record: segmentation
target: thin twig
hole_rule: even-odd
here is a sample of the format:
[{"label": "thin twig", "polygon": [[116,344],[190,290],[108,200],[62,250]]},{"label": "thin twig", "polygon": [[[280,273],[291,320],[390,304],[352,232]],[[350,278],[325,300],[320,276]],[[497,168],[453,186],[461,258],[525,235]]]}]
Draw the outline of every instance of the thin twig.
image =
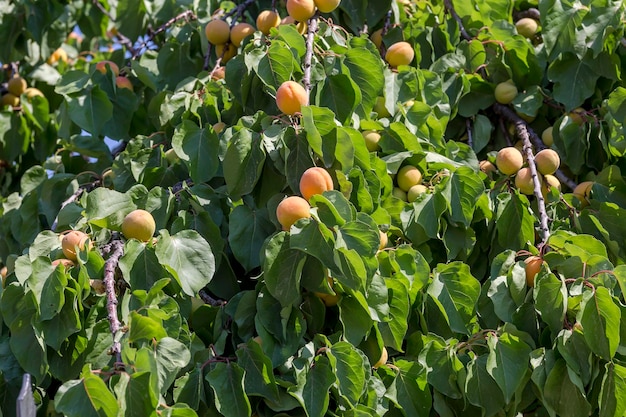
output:
[{"label": "thin twig", "polygon": [[444,4],[446,9],[451,16],[456,20],[458,25],[459,25],[459,29],[463,38],[466,40],[471,40],[472,38],[466,30],[459,15],[456,12],[452,3],[452,0],[444,0]]},{"label": "thin twig", "polygon": [[110,14],[108,10],[97,0],[93,0],[92,3],[106,16],[112,21],[115,21],[114,17]]},{"label": "thin twig", "polygon": [[215,299],[208,294],[204,289],[202,289],[198,292],[200,297],[205,303],[210,305],[214,307],[219,307],[223,306],[227,304],[227,301],[216,299]]},{"label": "thin twig", "polygon": [[132,55],[131,59],[136,59],[140,54],[143,49],[147,47],[149,43],[153,41],[156,36],[164,31],[169,27],[180,20],[185,19],[188,21],[197,19],[197,17],[191,10],[187,10],[170,19],[148,35],[135,49],[135,51]]},{"label": "thin twig", "polygon": [[466,126],[468,138],[468,146],[471,148],[473,148],[473,141],[472,124],[470,119],[468,117],[466,120]]},{"label": "thin twig", "polygon": [[56,231],[57,225],[58,227],[58,217],[60,212],[68,205],[76,201],[82,194],[85,190],[82,188],[78,188],[71,196],[62,203],[59,212],[55,218],[51,226],[51,231]]},{"label": "thin twig", "polygon": [[304,87],[308,97],[310,93],[311,89],[311,77],[312,61],[314,45],[314,40],[315,34],[318,29],[318,14],[316,11],[316,14],[308,20],[308,29],[306,41],[306,52],[304,60],[304,75],[303,79]]},{"label": "thin twig", "polygon": [[118,318],[117,311],[118,302],[115,290],[115,272],[120,258],[123,254],[124,245],[121,240],[114,240],[111,244],[112,253],[105,263],[104,270],[104,281],[107,300],[107,309],[110,331],[113,337],[113,343],[111,349],[111,354],[116,356],[116,362],[121,363],[121,344],[117,336],[121,329],[121,324]]}]

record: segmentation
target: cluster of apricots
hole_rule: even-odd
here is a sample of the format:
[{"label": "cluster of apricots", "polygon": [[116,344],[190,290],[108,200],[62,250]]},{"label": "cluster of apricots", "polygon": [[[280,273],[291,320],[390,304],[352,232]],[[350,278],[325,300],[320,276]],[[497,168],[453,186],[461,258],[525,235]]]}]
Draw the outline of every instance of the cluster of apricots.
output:
[{"label": "cluster of apricots", "polygon": [[120,74],[119,66],[115,63],[107,60],[103,60],[96,63],[96,70],[103,74],[107,74],[107,68],[111,71],[115,78],[116,86],[119,88],[124,88],[133,91],[133,85],[129,78],[125,77]]},{"label": "cluster of apricots", "polygon": [[27,81],[19,75],[14,75],[7,83],[7,91],[0,99],[0,107],[10,106],[15,108],[20,106],[20,97],[24,94],[29,101],[36,96],[44,96],[42,92],[38,89],[33,87],[28,87]]},{"label": "cluster of apricots", "polygon": [[422,184],[423,177],[421,171],[416,167],[412,165],[403,165],[398,171],[395,178],[396,184],[392,192],[394,196],[406,202],[414,202],[420,195],[428,192],[428,187]]}]

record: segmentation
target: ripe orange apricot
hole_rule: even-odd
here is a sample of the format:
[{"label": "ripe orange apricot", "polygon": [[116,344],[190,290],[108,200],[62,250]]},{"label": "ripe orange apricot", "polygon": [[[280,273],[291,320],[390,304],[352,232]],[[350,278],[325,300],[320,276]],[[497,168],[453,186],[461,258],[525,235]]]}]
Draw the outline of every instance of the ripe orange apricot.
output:
[{"label": "ripe orange apricot", "polygon": [[308,96],[303,86],[296,82],[292,81],[286,81],[281,84],[276,93],[276,103],[279,109],[285,114],[292,115],[300,111],[301,107],[308,104]]},{"label": "ripe orange apricot", "polygon": [[494,164],[487,160],[483,160],[479,162],[479,169],[483,172],[488,175],[489,175],[497,170]]},{"label": "ripe orange apricot", "polygon": [[287,0],[286,4],[286,8],[289,15],[299,22],[303,22],[308,20],[315,14],[316,8],[314,0]]},{"label": "ripe orange apricot", "polygon": [[388,357],[388,353],[386,347],[383,346],[381,353],[381,357],[379,359],[373,366],[374,369],[376,369],[381,366],[387,363]]},{"label": "ripe orange apricot", "polygon": [[7,84],[7,91],[17,97],[24,93],[27,88],[27,83],[25,79],[19,76],[15,76],[9,80]]},{"label": "ripe orange apricot", "polygon": [[397,184],[399,188],[406,192],[408,192],[410,188],[421,183],[422,179],[422,174],[420,170],[414,166],[410,165],[404,165],[398,172],[396,178]]},{"label": "ripe orange apricot", "polygon": [[224,64],[228,62],[231,59],[236,56],[237,52],[237,48],[231,43],[215,45],[216,56],[221,59],[221,63]]},{"label": "ripe orange apricot", "polygon": [[290,196],[280,202],[277,207],[276,214],[278,220],[284,231],[289,230],[292,225],[299,219],[311,217],[309,203],[304,198],[297,196]]},{"label": "ripe orange apricot", "polygon": [[129,90],[131,91],[135,90],[133,88],[132,82],[126,77],[121,76],[117,76],[116,79],[116,86],[119,88],[124,88]]},{"label": "ripe orange apricot", "polygon": [[528,195],[532,195],[534,191],[534,185],[531,173],[530,168],[525,167],[518,170],[515,177],[515,185],[521,193]]},{"label": "ripe orange apricot", "polygon": [[155,221],[151,213],[145,210],[137,209],[127,214],[123,221],[121,229],[124,236],[128,239],[136,239],[143,242],[147,242],[152,239],[153,236],[156,229]]},{"label": "ripe orange apricot", "polygon": [[525,272],[526,282],[528,287],[533,287],[536,276],[540,270],[543,263],[543,259],[538,256],[530,256],[524,260],[525,264]]},{"label": "ripe orange apricot", "polygon": [[299,185],[300,191],[305,200],[309,200],[313,195],[322,193],[325,191],[331,190],[334,188],[332,179],[329,173],[324,168],[318,167],[313,167],[308,169],[302,174]]},{"label": "ripe orange apricot", "polygon": [[86,249],[89,250],[93,247],[93,243],[90,240],[89,236],[85,233],[81,231],[73,230],[64,235],[61,242],[62,250],[66,258],[73,261],[77,261],[77,249],[81,251]]},{"label": "ripe orange apricot", "polygon": [[207,39],[210,43],[214,45],[218,45],[227,43],[230,37],[230,28],[229,24],[225,21],[220,19],[214,19],[209,21],[205,27],[205,32]]},{"label": "ripe orange apricot", "polygon": [[323,13],[329,13],[335,10],[339,5],[341,0],[315,0],[314,2],[317,8]]},{"label": "ripe orange apricot", "polygon": [[96,65],[96,70],[100,71],[102,74],[106,74],[107,70],[106,69],[108,66],[110,69],[116,77],[119,75],[119,69],[118,65],[111,61],[105,60],[97,62]]},{"label": "ripe orange apricot", "polygon": [[239,47],[245,38],[251,35],[255,32],[255,28],[251,25],[247,23],[242,22],[235,25],[230,31],[230,41],[234,46]]},{"label": "ripe orange apricot", "polygon": [[385,55],[385,59],[391,67],[396,67],[402,65],[409,65],[413,61],[414,57],[414,51],[412,46],[407,42],[402,41],[393,44],[388,48]]},{"label": "ripe orange apricot", "polygon": [[16,96],[10,93],[5,93],[0,100],[0,103],[2,107],[9,105],[10,106],[15,107],[19,106],[20,101],[19,97]]},{"label": "ripe orange apricot", "polygon": [[523,18],[518,20],[515,24],[518,33],[526,38],[532,38],[537,33],[538,29],[538,25],[537,21],[531,18]]},{"label": "ripe orange apricot", "polygon": [[500,150],[497,154],[496,159],[496,165],[501,173],[506,175],[510,175],[514,174],[522,167],[523,163],[523,159],[522,155],[520,151],[514,147],[505,147]]},{"label": "ripe orange apricot", "polygon": [[260,30],[263,34],[267,35],[270,33],[270,29],[279,25],[281,21],[281,19],[278,13],[274,11],[270,10],[263,10],[258,16],[256,20],[256,25],[258,30]]},{"label": "ripe orange apricot", "polygon": [[542,175],[553,174],[559,168],[560,164],[560,159],[559,154],[555,151],[551,149],[543,149],[535,155],[535,162],[538,170]]},{"label": "ripe orange apricot", "polygon": [[498,103],[503,104],[508,104],[512,102],[518,94],[518,90],[515,84],[510,80],[497,84],[494,91],[495,98]]},{"label": "ripe orange apricot", "polygon": [[307,22],[306,21],[298,22],[291,16],[287,15],[289,16],[287,16],[281,20],[280,25],[288,25],[293,24],[295,25],[298,32],[299,33],[303,35],[307,32],[308,26]]},{"label": "ripe orange apricot", "polygon": [[68,60],[68,56],[66,51],[62,48],[58,48],[51,54],[47,61],[48,65],[53,65],[58,62],[60,61],[67,62]]}]

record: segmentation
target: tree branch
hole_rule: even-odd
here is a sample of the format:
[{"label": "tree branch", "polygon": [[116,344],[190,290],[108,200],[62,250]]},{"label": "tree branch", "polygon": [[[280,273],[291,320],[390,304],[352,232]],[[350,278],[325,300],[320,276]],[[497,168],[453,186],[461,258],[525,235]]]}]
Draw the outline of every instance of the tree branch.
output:
[{"label": "tree branch", "polygon": [[314,45],[314,40],[315,34],[318,29],[318,11],[316,14],[308,20],[308,28],[306,42],[306,52],[304,62],[304,75],[303,79],[304,87],[308,97],[310,93],[311,89],[311,77],[312,61]]},{"label": "tree branch", "polygon": [[471,40],[472,38],[466,30],[459,15],[456,12],[452,3],[452,0],[444,0],[444,4],[446,9],[450,14],[456,21],[459,27],[462,37],[466,40]]},{"label": "tree branch", "polygon": [[147,47],[149,43],[153,41],[156,36],[164,31],[169,27],[180,20],[184,19],[189,20],[196,20],[197,16],[190,10],[187,10],[170,19],[166,22],[157,28],[157,30],[152,32],[137,46],[132,54],[131,59],[136,59],[140,54],[142,50]]},{"label": "tree branch", "polygon": [[121,240],[114,240],[111,244],[111,254],[105,263],[104,282],[107,300],[107,309],[110,331],[113,337],[113,343],[111,349],[111,354],[116,356],[116,362],[121,363],[121,345],[119,341],[121,326],[117,313],[117,308],[118,302],[115,289],[115,272],[120,258],[123,254],[124,244]]}]

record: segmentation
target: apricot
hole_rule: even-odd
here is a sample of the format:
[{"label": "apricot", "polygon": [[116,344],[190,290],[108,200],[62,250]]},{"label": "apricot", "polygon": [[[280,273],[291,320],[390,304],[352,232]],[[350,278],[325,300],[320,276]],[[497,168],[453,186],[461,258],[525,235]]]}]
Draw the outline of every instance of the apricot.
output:
[{"label": "apricot", "polygon": [[583,125],[586,121],[586,110],[580,107],[575,108],[575,109],[568,113],[568,116],[572,122],[578,125]]},{"label": "apricot", "polygon": [[332,179],[329,173],[324,169],[320,167],[313,167],[308,169],[302,174],[299,185],[300,191],[305,200],[309,200],[313,195],[322,193],[325,191],[331,190],[334,188]]},{"label": "apricot", "polygon": [[533,287],[536,276],[539,272],[543,263],[543,259],[538,256],[530,256],[524,260],[525,266],[525,274],[526,282],[528,287]]},{"label": "apricot", "polygon": [[522,18],[515,23],[516,28],[518,33],[526,38],[530,38],[534,37],[538,30],[538,22],[531,18]]},{"label": "apricot", "polygon": [[216,122],[212,127],[215,132],[215,133],[219,134],[220,133],[225,129],[226,125],[224,122]]},{"label": "apricot", "polygon": [[594,181],[584,181],[579,184],[575,187],[573,191],[573,195],[581,202],[581,207],[584,207],[589,204],[588,202]]},{"label": "apricot", "polygon": [[546,147],[551,147],[553,144],[553,127],[551,126],[547,128],[542,132],[541,137],[542,141]]},{"label": "apricot", "polygon": [[407,192],[407,200],[409,203],[413,202],[422,194],[426,193],[428,190],[428,188],[422,184],[418,184],[409,188]]},{"label": "apricot", "polygon": [[385,98],[381,96],[378,96],[376,100],[373,110],[377,113],[378,117],[381,118],[389,117],[392,115],[391,114],[388,110],[385,105]]},{"label": "apricot", "polygon": [[121,76],[117,76],[116,79],[116,86],[119,88],[123,88],[127,89],[131,91],[134,91],[132,83],[128,78]]},{"label": "apricot", "polygon": [[228,62],[231,59],[236,56],[237,52],[237,48],[231,43],[216,45],[215,49],[217,58],[221,58],[221,63],[224,64]]},{"label": "apricot", "polygon": [[299,219],[311,217],[309,203],[304,198],[297,196],[290,196],[280,202],[277,207],[276,214],[278,220],[284,230],[289,230],[292,225]]},{"label": "apricot", "polygon": [[383,30],[382,28],[373,32],[370,36],[370,40],[375,44],[379,50],[382,44],[382,34]]},{"label": "apricot", "polygon": [[171,165],[179,161],[180,159],[173,148],[169,148],[165,153],[165,157],[169,164]]},{"label": "apricot", "polygon": [[388,242],[388,238],[387,234],[380,230],[379,231],[380,237],[379,250],[382,250],[387,246]]},{"label": "apricot", "polygon": [[341,0],[315,0],[314,2],[316,7],[323,13],[329,13],[335,10],[339,5]]},{"label": "apricot", "polygon": [[8,105],[14,107],[20,106],[19,105],[20,101],[19,97],[17,97],[14,95],[10,93],[5,93],[0,100],[1,106],[3,107]]},{"label": "apricot", "polygon": [[559,180],[555,176],[548,174],[549,175],[544,175],[544,181],[541,188],[542,194],[545,200],[546,199],[547,199],[548,194],[551,189],[556,188],[559,192],[561,189],[561,184]]},{"label": "apricot", "polygon": [[307,21],[309,19],[315,14],[316,8],[314,0],[287,0],[286,4],[286,8],[289,15],[299,22]]},{"label": "apricot", "polygon": [[479,169],[483,172],[488,175],[489,175],[497,170],[494,164],[487,160],[483,160],[479,162]]},{"label": "apricot", "polygon": [[260,30],[263,34],[268,35],[270,32],[271,28],[276,27],[281,23],[281,19],[278,13],[274,11],[270,10],[263,10],[258,16],[256,20],[256,25],[258,30]]},{"label": "apricot", "polygon": [[110,69],[116,77],[119,75],[119,69],[118,65],[111,61],[105,60],[101,61],[99,61],[96,65],[96,70],[100,71],[102,74],[106,74],[107,70],[106,69],[108,66]]},{"label": "apricot", "polygon": [[281,20],[280,25],[286,25],[293,24],[295,25],[298,32],[302,35],[303,35],[307,32],[308,26],[307,22],[306,21],[298,22],[292,17],[288,15],[289,16],[287,16]]},{"label": "apricot", "polygon": [[[338,304],[338,302],[341,297],[337,293],[333,294],[317,292],[314,292],[315,295],[322,300],[326,307],[332,307]],[[334,282],[332,277],[328,276],[327,279],[330,288],[333,289],[334,287]]]},{"label": "apricot", "polygon": [[137,209],[127,214],[123,221],[121,229],[124,236],[128,239],[136,239],[143,242],[147,242],[152,239],[156,229],[155,221],[150,212],[141,209]]},{"label": "apricot", "polygon": [[88,235],[82,231],[72,230],[65,234],[62,239],[61,244],[63,253],[68,260],[77,261],[77,251],[89,250],[92,249],[93,245]]},{"label": "apricot", "polygon": [[386,347],[383,346],[381,353],[381,357],[379,359],[373,366],[374,369],[376,369],[381,366],[386,364],[388,359],[388,353]]},{"label": "apricot", "polygon": [[68,60],[68,56],[66,51],[62,48],[58,48],[51,54],[47,61],[48,65],[53,65],[58,62],[60,61],[67,62]]},{"label": "apricot", "polygon": [[496,101],[501,104],[508,104],[512,102],[518,94],[518,90],[514,83],[510,80],[497,84],[494,93]]},{"label": "apricot", "polygon": [[292,81],[286,81],[281,84],[276,93],[276,103],[281,112],[291,115],[301,111],[301,107],[308,104],[308,95],[303,86],[296,82]]},{"label": "apricot", "polygon": [[39,89],[32,87],[28,87],[24,92],[28,100],[31,100],[32,98],[37,96],[44,97],[44,95]]},{"label": "apricot", "polygon": [[510,175],[514,174],[522,167],[523,163],[523,159],[522,155],[520,151],[514,147],[505,147],[500,150],[497,154],[496,159],[496,166],[500,172],[506,175]]},{"label": "apricot", "polygon": [[7,85],[7,89],[9,93],[17,97],[21,96],[22,93],[24,93],[27,87],[27,83],[25,79],[19,76],[15,76],[8,81]]},{"label": "apricot", "polygon": [[392,191],[392,196],[393,196],[405,202],[409,201],[408,200],[407,192],[398,187],[394,187]]},{"label": "apricot", "polygon": [[230,41],[235,47],[239,47],[245,38],[251,35],[255,32],[255,28],[251,25],[247,23],[237,23],[230,31]]},{"label": "apricot", "polygon": [[535,163],[539,172],[544,175],[551,174],[556,172],[560,165],[560,158],[557,152],[551,149],[543,149],[535,155]]},{"label": "apricot", "polygon": [[209,21],[205,27],[205,32],[208,42],[214,45],[219,45],[224,44],[228,42],[230,37],[230,28],[229,24],[225,21],[220,19],[214,19]]},{"label": "apricot", "polygon": [[531,173],[530,168],[525,167],[518,170],[515,179],[515,185],[521,193],[528,195],[532,195],[534,192],[534,184]]},{"label": "apricot", "polygon": [[72,260],[63,258],[59,258],[61,259],[56,259],[51,262],[51,265],[56,268],[60,263],[66,269],[68,269],[75,266],[75,264]]},{"label": "apricot", "polygon": [[219,66],[214,72],[213,70],[212,79],[217,80],[224,79],[225,77],[225,66]]},{"label": "apricot", "polygon": [[391,67],[397,67],[401,65],[409,65],[413,61],[414,57],[414,51],[412,46],[407,42],[402,41],[393,44],[388,48],[385,55],[385,59]]},{"label": "apricot", "polygon": [[364,139],[366,147],[370,152],[374,152],[380,150],[379,142],[381,138],[381,134],[376,131],[370,130],[361,132]]},{"label": "apricot", "polygon": [[422,179],[422,174],[420,170],[414,166],[410,165],[404,165],[398,172],[396,178],[397,184],[399,188],[406,192],[408,192],[410,188],[421,183]]}]

